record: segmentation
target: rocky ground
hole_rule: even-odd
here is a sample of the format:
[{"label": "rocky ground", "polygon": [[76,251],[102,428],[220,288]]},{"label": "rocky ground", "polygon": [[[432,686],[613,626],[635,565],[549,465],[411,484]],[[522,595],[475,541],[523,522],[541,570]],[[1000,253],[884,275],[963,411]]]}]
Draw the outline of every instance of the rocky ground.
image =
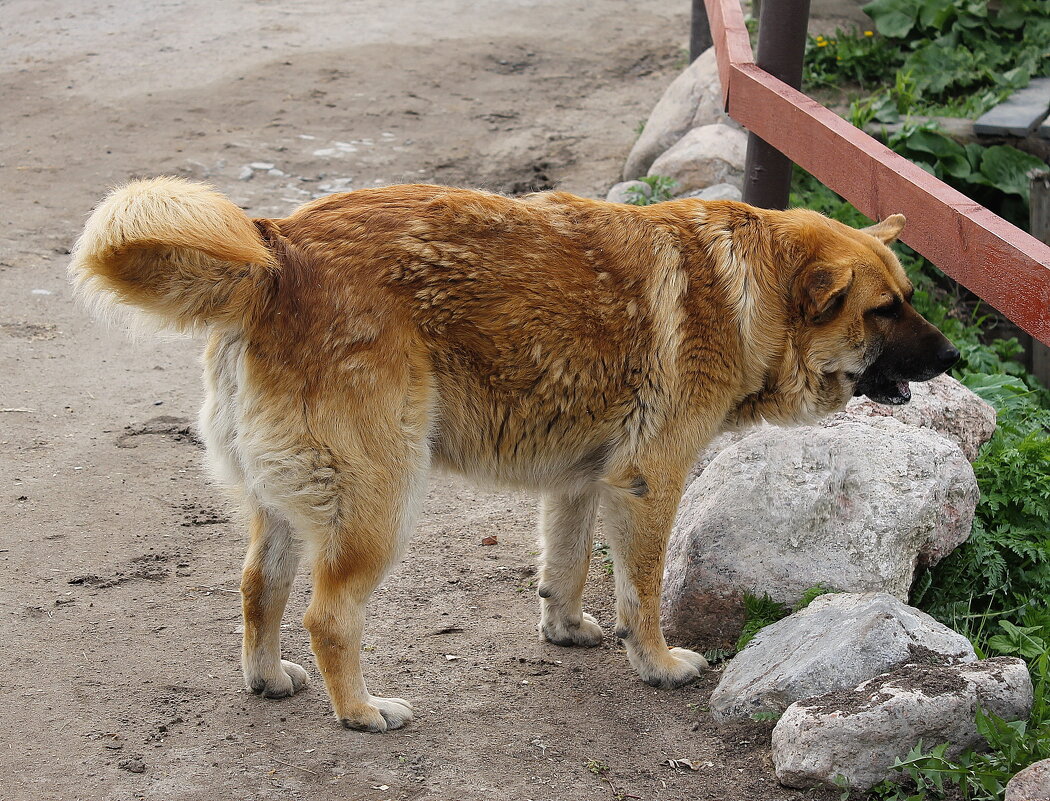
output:
[{"label": "rocky ground", "polygon": [[[411,553],[375,597],[366,645],[367,674],[375,691],[412,699],[418,720],[402,731],[378,737],[336,729],[301,626],[309,584],[300,577],[286,618],[285,653],[309,668],[316,684],[293,699],[270,703],[247,694],[240,685],[238,576],[243,528],[205,472],[191,424],[200,401],[198,343],[178,336],[130,342],[74,306],[64,274],[69,248],[90,207],[108,186],[134,175],[177,174],[210,181],[256,216],[276,216],[321,193],[403,181],[454,183],[514,192],[554,186],[599,197],[616,180],[639,123],[685,60],[687,1],[449,0],[378,5],[357,0],[300,2],[175,0],[162,4],[9,0],[0,32],[0,99],[5,110],[0,149],[0,376],[0,498],[9,518],[0,542],[0,649],[9,663],[0,687],[0,797],[14,799],[483,799],[831,799],[834,794],[787,791],[776,784],[769,761],[770,724],[715,726],[705,710],[716,673],[685,689],[658,692],[636,680],[615,640],[588,652],[541,644],[535,634],[533,500],[435,476]],[[594,560],[586,604],[610,631],[612,583],[600,553]]]}]

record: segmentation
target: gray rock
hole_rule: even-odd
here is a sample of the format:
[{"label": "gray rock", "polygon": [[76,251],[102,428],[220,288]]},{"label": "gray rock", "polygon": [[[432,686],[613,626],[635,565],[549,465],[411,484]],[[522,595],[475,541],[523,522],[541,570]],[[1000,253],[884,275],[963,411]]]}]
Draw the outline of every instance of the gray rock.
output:
[{"label": "gray rock", "polygon": [[[983,444],[990,440],[996,429],[996,414],[994,408],[956,380],[945,374],[927,382],[911,384],[912,398],[910,403],[898,407],[879,404],[862,397],[852,399],[843,411],[830,416],[819,425],[831,428],[845,422],[868,423],[890,417],[912,426],[931,429],[956,442],[962,449],[968,460],[973,462]],[[726,432],[715,438],[700,456],[691,473],[690,480],[695,479],[721,451],[763,428],[770,428],[766,423],[757,428]]]},{"label": "gray rock", "polygon": [[715,123],[691,129],[685,135],[653,161],[647,174],[654,176],[660,175],[669,177],[677,182],[679,194],[721,183],[738,183],[742,182],[747,142],[747,134],[741,130],[722,123]]},{"label": "gray rock", "polygon": [[691,484],[716,457],[723,451],[749,437],[760,432],[774,427],[766,423],[762,423],[757,426],[744,429],[724,432],[713,439],[701,454],[696,463],[687,482],[687,486]]},{"label": "gray rock", "polygon": [[721,452],[684,493],[669,544],[663,601],[664,623],[671,636],[678,641],[722,645],[734,642],[743,622],[742,593],[765,592],[781,603],[794,604],[810,586],[821,584],[847,592],[885,591],[905,601],[917,568],[937,563],[968,537],[979,492],[971,466],[957,445],[932,431],[910,427],[890,418],[862,423],[844,422],[834,427],[762,428]]},{"label": "gray rock", "polygon": [[245,164],[241,169],[238,175],[238,179],[242,181],[246,181],[251,180],[254,175],[254,171],[251,166]]},{"label": "gray rock", "polygon": [[1008,721],[1026,719],[1030,713],[1033,697],[1032,683],[1025,663],[1019,659],[1002,657],[954,666],[910,665],[862,684],[855,690],[830,694],[791,705],[778,722],[772,734],[772,754],[778,780],[787,786],[799,788],[821,785],[836,787],[836,777],[842,777],[852,789],[865,790],[884,780],[900,776],[891,768],[896,758],[902,758],[921,740],[926,750],[947,742],[949,758],[982,742],[974,723],[977,706]]},{"label": "gray rock", "polygon": [[615,184],[609,191],[606,197],[607,202],[627,203],[632,200],[636,193],[640,193],[646,197],[651,197],[652,191],[652,187],[644,181],[636,180],[631,180]]},{"label": "gray rock", "polygon": [[1033,764],[1018,773],[1008,782],[1005,792],[1005,801],[1050,801],[1050,758]]},{"label": "gray rock", "polygon": [[977,456],[982,445],[990,440],[996,429],[996,412],[990,405],[952,377],[942,375],[927,382],[911,384],[912,400],[907,404],[895,407],[879,404],[862,397],[852,399],[844,411],[831,416],[823,424],[831,427],[845,421],[862,421],[892,416],[905,424],[934,430],[959,444],[968,459],[972,462]]},{"label": "gray rock", "polygon": [[625,164],[623,174],[624,180],[632,180],[646,174],[653,161],[692,128],[716,122],[731,122],[724,111],[714,48],[704,52],[671,83],[651,113]]},{"label": "gray rock", "polygon": [[678,196],[680,198],[695,198],[707,201],[720,200],[742,201],[742,192],[739,187],[728,183],[720,183],[701,189],[692,191]]},{"label": "gray rock", "polygon": [[806,608],[763,629],[731,660],[709,702],[714,719],[749,718],[758,711],[780,714],[793,703],[837,690],[849,690],[866,681],[910,662],[950,664],[977,660],[969,640],[920,611],[885,593],[842,593],[820,596]]}]

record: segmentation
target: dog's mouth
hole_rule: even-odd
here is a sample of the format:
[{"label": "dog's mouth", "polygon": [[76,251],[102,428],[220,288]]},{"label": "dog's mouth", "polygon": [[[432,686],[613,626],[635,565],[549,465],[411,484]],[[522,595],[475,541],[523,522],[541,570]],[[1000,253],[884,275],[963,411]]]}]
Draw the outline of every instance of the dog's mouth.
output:
[{"label": "dog's mouth", "polygon": [[888,405],[902,405],[908,403],[912,397],[909,382],[905,380],[895,379],[890,377],[878,370],[873,366],[867,370],[858,378],[854,391],[854,396],[865,396],[875,402]]}]

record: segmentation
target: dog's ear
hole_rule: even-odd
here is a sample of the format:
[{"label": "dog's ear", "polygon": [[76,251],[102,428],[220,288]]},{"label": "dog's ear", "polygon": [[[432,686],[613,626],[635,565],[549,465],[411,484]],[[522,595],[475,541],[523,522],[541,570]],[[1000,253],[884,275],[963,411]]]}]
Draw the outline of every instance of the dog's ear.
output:
[{"label": "dog's ear", "polygon": [[879,240],[884,244],[889,244],[897,239],[904,227],[907,219],[901,214],[892,214],[884,220],[872,226],[860,230],[874,237]]},{"label": "dog's ear", "polygon": [[797,296],[803,317],[812,324],[819,325],[831,319],[843,306],[853,282],[854,274],[852,267],[824,262],[815,262],[805,269],[800,276]]}]

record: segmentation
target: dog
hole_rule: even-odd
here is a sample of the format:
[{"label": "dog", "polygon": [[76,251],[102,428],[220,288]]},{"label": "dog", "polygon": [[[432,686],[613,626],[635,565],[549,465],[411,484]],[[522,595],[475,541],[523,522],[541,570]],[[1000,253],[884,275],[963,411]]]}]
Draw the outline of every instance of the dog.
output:
[{"label": "dog", "polygon": [[542,493],[539,530],[543,548],[538,587],[541,635],[557,645],[596,646],[604,633],[580,603],[600,507],[613,557],[617,603],[615,632],[639,676],[651,685],[672,689],[696,678],[707,662],[695,651],[668,647],[660,628],[659,607],[665,547],[686,476],[703,446],[718,433],[764,420],[784,425],[813,422],[861,394],[886,405],[908,402],[909,382],[929,380],[955,364],[959,351],[909,304],[913,288],[890,247],[906,222],[900,214],[860,231],[807,210],[767,211],[736,202],[684,199],[638,208],[547,191],[517,198],[431,185],[390,186],[322,197],[282,219],[253,219],[209,186],[161,177],[117,188],[96,207],[73,251],[70,273],[80,293],[96,301],[129,305],[161,325],[207,335],[201,429],[214,470],[240,497],[250,518],[250,543],[243,571],[243,672],[247,688],[270,699],[291,695],[308,683],[305,669],[281,658],[280,621],[301,554],[312,562],[312,596],[304,622],[338,722],[349,728],[382,733],[412,719],[410,702],[369,694],[359,660],[367,599],[406,547],[432,467]]}]

